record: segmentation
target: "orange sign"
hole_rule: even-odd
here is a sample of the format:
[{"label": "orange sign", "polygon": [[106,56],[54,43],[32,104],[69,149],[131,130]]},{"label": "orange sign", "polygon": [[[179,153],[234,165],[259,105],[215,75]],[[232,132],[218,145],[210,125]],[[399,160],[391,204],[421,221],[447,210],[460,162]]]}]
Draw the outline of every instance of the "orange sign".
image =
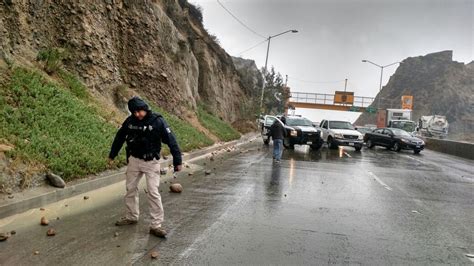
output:
[{"label": "orange sign", "polygon": [[334,99],[334,103],[341,104],[348,104],[352,105],[354,101],[354,93],[352,92],[336,91],[335,94]]},{"label": "orange sign", "polygon": [[413,108],[413,96],[409,95],[403,95],[401,98],[402,105],[402,109],[408,109],[412,110]]}]

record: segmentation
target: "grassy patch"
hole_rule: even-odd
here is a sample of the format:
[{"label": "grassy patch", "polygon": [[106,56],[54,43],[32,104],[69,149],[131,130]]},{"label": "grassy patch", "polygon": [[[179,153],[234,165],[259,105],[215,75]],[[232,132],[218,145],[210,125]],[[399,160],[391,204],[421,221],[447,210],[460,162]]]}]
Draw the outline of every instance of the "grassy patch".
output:
[{"label": "grassy patch", "polygon": [[217,136],[220,140],[225,141],[229,141],[234,140],[240,138],[240,133],[230,125],[212,114],[206,111],[202,105],[198,105],[198,118],[200,123],[212,133]]},{"label": "grassy patch", "polygon": [[[17,147],[9,155],[14,158],[19,158],[26,161],[43,163],[50,170],[63,176],[66,180],[102,171],[107,168],[106,158],[113,138],[117,129],[98,115],[96,108],[89,106],[70,91],[55,83],[47,81],[40,73],[18,67],[12,70],[10,80],[7,84],[2,86],[0,93],[0,137],[8,140]],[[118,162],[123,164],[124,158],[123,153]]]},{"label": "grassy patch", "polygon": [[86,87],[76,76],[65,70],[60,69],[62,70],[58,70],[58,75],[66,87],[68,87],[71,92],[77,97],[83,99],[88,99],[89,95]]}]

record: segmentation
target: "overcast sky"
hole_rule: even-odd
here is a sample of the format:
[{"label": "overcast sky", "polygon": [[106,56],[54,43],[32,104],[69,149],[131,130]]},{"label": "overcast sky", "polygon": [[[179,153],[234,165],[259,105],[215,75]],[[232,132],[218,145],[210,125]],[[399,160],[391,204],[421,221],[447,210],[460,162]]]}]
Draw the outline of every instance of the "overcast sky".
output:
[{"label": "overcast sky", "polygon": [[[272,39],[268,63],[284,76],[289,75],[288,85],[295,91],[329,93],[344,89],[344,79],[348,78],[348,91],[354,91],[357,96],[375,96],[379,86],[380,69],[360,60],[367,59],[383,66],[409,57],[423,55],[444,50],[453,50],[454,60],[467,63],[473,60],[474,48],[473,37],[474,33],[473,0],[290,0],[220,0],[231,12],[258,34],[252,32],[241,25],[224,10],[216,0],[189,0],[203,8],[204,25],[210,33],[216,35],[224,49],[231,55],[255,60],[259,68],[265,64],[266,42],[242,54],[241,52],[264,40],[260,35],[269,36],[291,29],[296,29],[300,33],[289,33]],[[298,111],[307,115],[314,120],[318,120],[324,116],[331,118],[354,120],[355,114],[337,112],[323,113]],[[384,70],[383,84],[385,84],[396,69],[396,65]]]}]

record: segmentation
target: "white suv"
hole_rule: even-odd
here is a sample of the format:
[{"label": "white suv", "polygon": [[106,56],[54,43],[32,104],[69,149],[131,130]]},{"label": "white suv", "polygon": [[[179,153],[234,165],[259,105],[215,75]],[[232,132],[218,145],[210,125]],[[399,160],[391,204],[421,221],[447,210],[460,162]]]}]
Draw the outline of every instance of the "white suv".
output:
[{"label": "white suv", "polygon": [[351,123],[346,121],[326,120],[322,120],[320,124],[321,129],[322,133],[322,137],[323,141],[327,142],[329,148],[334,149],[340,146],[349,146],[354,147],[356,151],[360,151],[363,145],[363,135],[354,128]]}]

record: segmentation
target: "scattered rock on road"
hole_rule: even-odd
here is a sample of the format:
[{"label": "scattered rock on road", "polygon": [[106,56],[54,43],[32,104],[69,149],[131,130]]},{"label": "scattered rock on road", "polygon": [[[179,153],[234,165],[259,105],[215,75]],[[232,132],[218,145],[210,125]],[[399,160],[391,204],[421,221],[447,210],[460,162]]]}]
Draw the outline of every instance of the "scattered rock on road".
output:
[{"label": "scattered rock on road", "polygon": [[205,175],[210,175],[212,172],[210,170],[206,170],[205,173]]},{"label": "scattered rock on road", "polygon": [[48,225],[49,224],[49,220],[47,219],[43,216],[40,221],[40,224],[44,226]]},{"label": "scattered rock on road", "polygon": [[41,253],[38,251],[34,251],[34,255],[39,255]]},{"label": "scattered rock on road", "polygon": [[167,173],[167,169],[165,168],[161,168],[160,171],[160,175],[166,175]]},{"label": "scattered rock on road", "polygon": [[159,257],[159,253],[156,251],[152,251],[150,255],[152,259],[157,259]]},{"label": "scattered rock on road", "polygon": [[0,241],[6,241],[10,236],[8,233],[0,233]]},{"label": "scattered rock on road", "polygon": [[170,191],[174,193],[180,193],[184,190],[183,189],[182,185],[178,183],[175,183],[170,186]]},{"label": "scattered rock on road", "polygon": [[8,197],[9,199],[13,199],[15,197],[13,195],[9,195]]},{"label": "scattered rock on road", "polygon": [[46,176],[48,180],[52,186],[60,188],[64,188],[66,185],[65,181],[59,176],[55,174],[51,173],[48,173]]},{"label": "scattered rock on road", "polygon": [[44,208],[40,208],[40,211],[45,211],[45,209]]},{"label": "scattered rock on road", "polygon": [[118,237],[119,235],[118,231],[117,233],[116,231],[114,234],[114,237]]},{"label": "scattered rock on road", "polygon": [[15,235],[16,233],[15,229],[14,231],[13,229],[10,233],[11,235]]},{"label": "scattered rock on road", "polygon": [[84,200],[88,200],[89,198],[89,196],[84,196]]},{"label": "scattered rock on road", "polygon": [[49,230],[48,228],[47,235],[48,236],[55,236],[56,235],[56,231],[54,229],[50,228]]}]

